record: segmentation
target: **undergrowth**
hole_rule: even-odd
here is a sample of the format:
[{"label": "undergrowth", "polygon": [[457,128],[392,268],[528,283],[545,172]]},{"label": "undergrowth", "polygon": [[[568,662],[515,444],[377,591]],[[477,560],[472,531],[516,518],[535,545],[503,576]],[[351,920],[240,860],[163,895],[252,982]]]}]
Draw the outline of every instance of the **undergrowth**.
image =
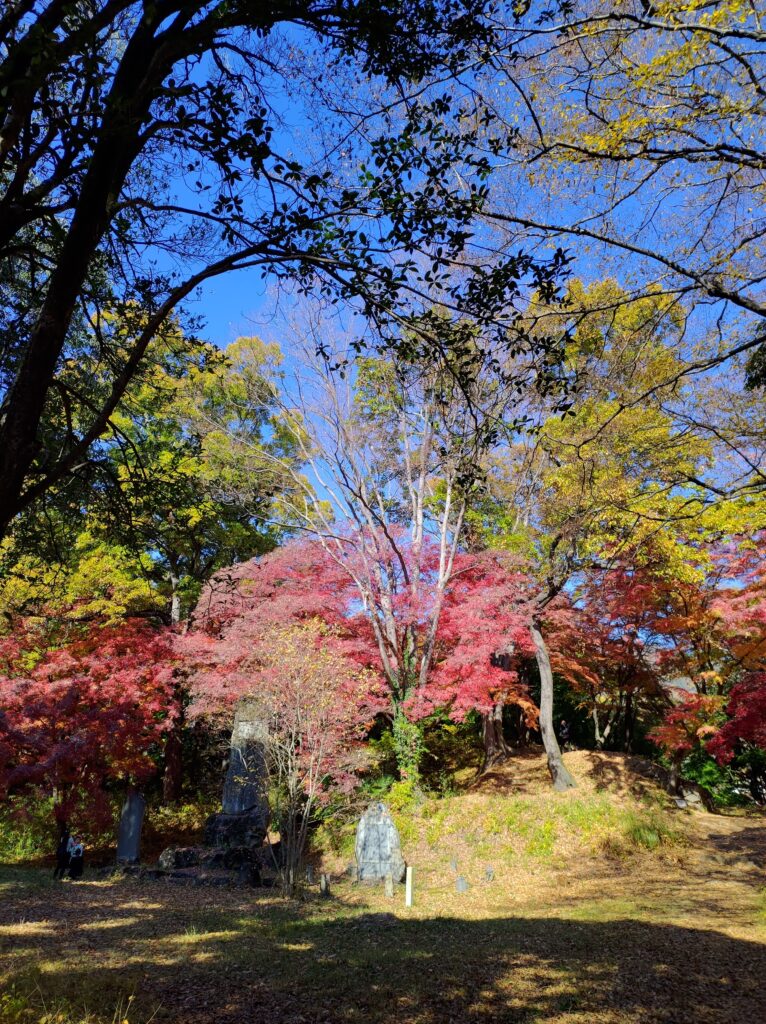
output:
[{"label": "undergrowth", "polygon": [[549,861],[577,850],[595,856],[625,857],[642,851],[651,853],[684,844],[683,835],[671,824],[668,814],[656,800],[618,802],[605,793],[550,795],[461,795],[428,799],[392,808],[405,851],[422,841],[435,853],[445,856],[459,847],[467,847],[479,857],[491,856],[506,860]]},{"label": "undergrowth", "polygon": [[[30,994],[13,988],[0,994],[0,1024],[104,1024],[104,1015],[73,1010],[65,1001],[47,1001],[41,991],[37,989]],[[139,1024],[139,1020],[132,1015],[134,995],[120,999],[114,1009],[110,1024]],[[144,1024],[150,1024],[151,1017],[146,1020]]]}]

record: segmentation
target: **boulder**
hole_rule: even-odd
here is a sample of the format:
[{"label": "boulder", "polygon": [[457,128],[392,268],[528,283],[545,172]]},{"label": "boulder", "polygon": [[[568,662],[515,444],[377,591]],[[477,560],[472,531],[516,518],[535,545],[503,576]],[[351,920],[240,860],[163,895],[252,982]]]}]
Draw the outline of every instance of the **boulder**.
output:
[{"label": "boulder", "polygon": [[163,870],[168,871],[195,866],[200,864],[203,851],[198,847],[168,847],[160,855],[158,863],[159,867]]}]

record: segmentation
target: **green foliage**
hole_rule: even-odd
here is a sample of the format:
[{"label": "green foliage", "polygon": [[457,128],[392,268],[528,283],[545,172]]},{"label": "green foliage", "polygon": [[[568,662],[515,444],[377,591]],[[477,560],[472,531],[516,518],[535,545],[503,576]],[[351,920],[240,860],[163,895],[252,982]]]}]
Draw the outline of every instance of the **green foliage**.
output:
[{"label": "green foliage", "polygon": [[392,732],[393,747],[396,754],[396,763],[399,769],[402,779],[410,779],[419,782],[421,757],[423,752],[423,727],[421,723],[410,721],[402,710],[397,708],[393,721]]},{"label": "green foliage", "polygon": [[416,780],[410,778],[393,783],[388,793],[387,802],[392,812],[397,813],[404,812],[422,802],[422,793]]},{"label": "green foliage", "polygon": [[319,825],[310,833],[309,842],[311,851],[330,851],[336,855],[346,858],[353,857],[355,849],[356,825],[355,820],[336,814],[323,817]]},{"label": "green foliage", "polygon": [[723,807],[743,805],[749,802],[746,783],[741,774],[730,765],[720,765],[700,747],[696,747],[681,765],[681,776],[702,786],[712,797],[716,804]]},{"label": "green foliage", "polygon": [[528,855],[534,858],[544,860],[550,859],[553,855],[557,833],[555,821],[549,819],[542,822],[535,827],[530,838],[526,844],[525,851]]},{"label": "green foliage", "polygon": [[207,818],[221,807],[218,793],[214,796],[198,793],[194,799],[181,804],[173,804],[165,805],[148,802],[144,827],[144,838],[149,839],[161,839],[164,845],[172,845],[174,838],[178,841],[185,837],[201,834]]},{"label": "green foliage", "polygon": [[395,776],[385,773],[365,779],[362,783],[360,788],[363,795],[371,801],[381,800],[385,799],[392,787],[396,782]]},{"label": "green foliage", "polygon": [[19,863],[37,859],[53,852],[57,840],[52,826],[53,818],[53,800],[25,797],[11,796],[5,799],[0,809],[0,863]]},{"label": "green foliage", "polygon": [[624,825],[624,835],[628,842],[633,848],[654,851],[662,847],[678,845],[683,844],[683,835],[671,826],[663,815],[655,809],[645,810],[627,810]]}]

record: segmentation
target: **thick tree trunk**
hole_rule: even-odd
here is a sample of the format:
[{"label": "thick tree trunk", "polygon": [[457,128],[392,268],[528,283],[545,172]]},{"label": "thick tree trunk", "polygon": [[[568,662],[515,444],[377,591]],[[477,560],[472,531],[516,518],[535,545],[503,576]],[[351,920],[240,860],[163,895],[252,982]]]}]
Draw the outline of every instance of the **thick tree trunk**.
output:
[{"label": "thick tree trunk", "polygon": [[679,795],[680,785],[680,771],[682,758],[673,757],[668,774],[667,789],[670,794],[675,795]]},{"label": "thick tree trunk", "polygon": [[505,739],[503,728],[503,709],[505,705],[501,702],[496,702],[491,712],[482,715],[482,733],[484,748],[484,755],[481,772],[486,772],[494,765],[505,760],[510,755],[511,750]]},{"label": "thick tree trunk", "polygon": [[577,785],[574,779],[564,765],[561,752],[555,733],[553,723],[553,677],[546,645],[537,623],[533,623],[530,630],[535,649],[541,684],[540,711],[540,730],[554,787],[558,791],[564,791]]}]

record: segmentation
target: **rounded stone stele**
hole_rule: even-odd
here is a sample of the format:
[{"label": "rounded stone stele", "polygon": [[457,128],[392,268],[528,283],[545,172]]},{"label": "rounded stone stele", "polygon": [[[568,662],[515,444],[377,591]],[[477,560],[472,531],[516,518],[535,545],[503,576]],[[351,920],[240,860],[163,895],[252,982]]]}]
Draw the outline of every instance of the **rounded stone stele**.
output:
[{"label": "rounded stone stele", "polygon": [[400,838],[390,813],[383,803],[375,802],[368,807],[358,823],[356,837],[356,847],[357,879],[362,882],[383,882],[389,874],[394,882],[401,882],[404,878],[406,865],[402,856]]}]

